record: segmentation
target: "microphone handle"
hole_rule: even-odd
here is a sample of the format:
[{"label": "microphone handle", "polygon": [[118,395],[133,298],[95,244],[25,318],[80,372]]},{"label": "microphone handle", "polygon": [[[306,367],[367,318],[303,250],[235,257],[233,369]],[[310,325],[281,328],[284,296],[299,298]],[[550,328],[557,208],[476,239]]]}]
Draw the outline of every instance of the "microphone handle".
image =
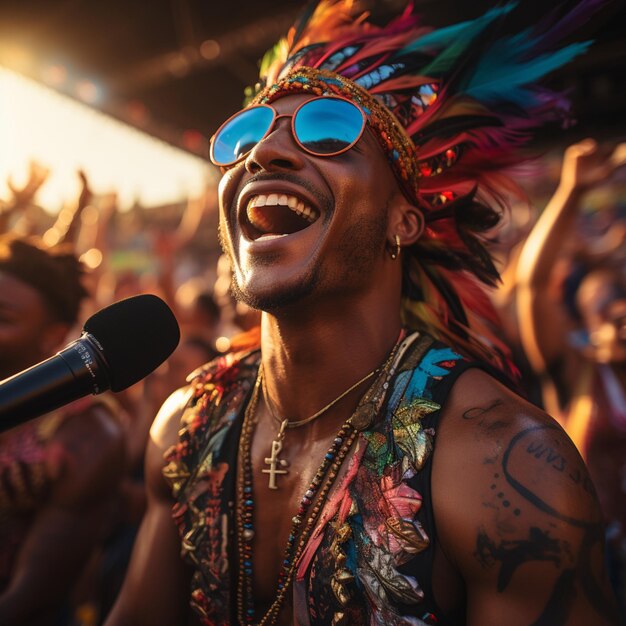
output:
[{"label": "microphone handle", "polygon": [[0,382],[0,433],[29,420],[52,411],[87,395],[100,393],[109,388],[103,361],[96,348],[86,335],[74,342],[52,357]]}]

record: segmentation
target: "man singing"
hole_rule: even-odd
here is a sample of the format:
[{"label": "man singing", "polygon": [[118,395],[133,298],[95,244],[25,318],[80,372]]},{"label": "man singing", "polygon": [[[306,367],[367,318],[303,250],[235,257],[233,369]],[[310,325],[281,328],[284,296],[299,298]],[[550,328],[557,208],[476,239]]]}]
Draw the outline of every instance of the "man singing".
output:
[{"label": "man singing", "polygon": [[232,263],[235,291],[242,301],[263,312],[258,341],[207,365],[165,403],[153,426],[147,459],[149,504],[125,585],[107,624],[165,626],[188,623],[189,605],[201,624],[332,624],[530,626],[616,624],[603,563],[603,525],[594,490],[577,450],[552,419],[511,391],[511,367],[481,283],[493,285],[498,277],[485,246],[485,235],[496,223],[504,196],[515,188],[503,171],[519,161],[516,150],[532,128],[565,114],[563,99],[533,82],[586,49],[584,43],[556,49],[556,41],[585,19],[596,2],[585,2],[519,34],[511,34],[515,5],[504,4],[475,20],[434,31],[420,25],[411,8],[382,28],[353,13],[350,0],[324,0],[314,4],[262,64],[261,81],[247,106],[224,123],[211,141],[211,159],[224,172],[219,190],[221,239]]}]

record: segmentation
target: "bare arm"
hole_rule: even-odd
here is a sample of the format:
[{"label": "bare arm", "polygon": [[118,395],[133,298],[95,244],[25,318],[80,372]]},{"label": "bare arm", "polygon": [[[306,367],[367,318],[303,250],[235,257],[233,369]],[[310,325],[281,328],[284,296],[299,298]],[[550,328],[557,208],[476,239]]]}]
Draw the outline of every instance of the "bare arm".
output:
[{"label": "bare arm", "polygon": [[53,444],[64,448],[67,459],[54,485],[49,499],[38,514],[20,550],[9,586],[0,596],[0,624],[20,624],[51,623],[51,614],[62,606],[79,575],[91,551],[100,539],[107,510],[112,503],[124,464],[124,451],[121,431],[108,413],[101,407],[97,407],[84,414],[74,416],[62,425],[54,438]]},{"label": "bare arm", "polygon": [[40,188],[45,182],[49,174],[49,170],[35,162],[30,162],[29,167],[28,181],[22,188],[18,188],[13,181],[11,177],[7,180],[7,185],[12,195],[12,197],[5,207],[0,207],[0,233],[6,232],[9,220],[13,215],[27,208],[34,200],[34,198]]},{"label": "bare arm", "polygon": [[44,239],[48,245],[52,246],[62,243],[67,243],[75,247],[77,242],[78,235],[80,228],[80,219],[82,211],[86,207],[90,200],[92,195],[86,175],[81,169],[77,173],[80,180],[81,188],[78,199],[72,207],[68,206],[59,213],[55,222],[51,228],[47,230],[44,235]]},{"label": "bare arm", "polygon": [[605,626],[617,624],[613,600],[604,566],[604,528],[594,489],[582,460],[562,429],[549,417],[517,397],[482,372],[470,371],[463,375],[454,387],[440,424],[433,468],[433,501],[439,537],[447,555],[465,582],[467,592],[468,626]]},{"label": "bare arm", "polygon": [[154,243],[153,248],[158,258],[159,268],[158,283],[164,298],[170,307],[177,313],[176,291],[174,278],[175,260],[179,252],[189,244],[197,232],[207,207],[211,189],[207,189],[199,198],[189,198],[176,231],[158,231],[154,233]]},{"label": "bare arm", "polygon": [[209,206],[209,199],[214,195],[214,189],[211,187],[207,187],[204,192],[197,198],[189,198],[188,202],[179,224],[175,233],[176,243],[177,249],[181,249],[185,246],[189,244],[197,232],[203,217]]},{"label": "bare arm", "polygon": [[172,517],[173,498],[162,474],[164,452],[176,442],[182,410],[187,399],[187,392],[180,390],[171,395],[157,416],[151,430],[146,455],[146,484],[148,492],[148,503],[146,512],[136,540],[130,564],[123,587],[117,601],[106,622],[106,626],[168,626],[184,624],[188,612],[190,571],[180,558],[180,538]]},{"label": "bare arm", "polygon": [[626,144],[621,144],[609,155],[599,149],[595,141],[589,139],[566,149],[559,186],[528,237],[521,253],[516,277],[518,289],[518,318],[520,322],[520,334],[524,349],[531,364],[536,371],[542,372],[565,352],[566,344],[564,317],[559,303],[554,301],[549,292],[549,288],[555,263],[560,257],[566,240],[574,235],[574,224],[580,204],[580,200],[586,191],[607,180],[617,168],[624,163],[626,156]]}]

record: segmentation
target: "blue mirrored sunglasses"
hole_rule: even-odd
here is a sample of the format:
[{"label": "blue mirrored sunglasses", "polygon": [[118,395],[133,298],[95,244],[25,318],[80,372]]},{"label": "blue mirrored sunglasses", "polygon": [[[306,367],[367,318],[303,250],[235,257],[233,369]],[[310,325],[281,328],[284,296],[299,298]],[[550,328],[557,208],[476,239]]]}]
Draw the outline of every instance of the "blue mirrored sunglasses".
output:
[{"label": "blue mirrored sunglasses", "polygon": [[210,150],[211,161],[216,165],[223,167],[232,165],[243,159],[252,149],[270,133],[278,120],[284,117],[291,118],[291,128],[294,139],[303,150],[313,155],[327,157],[338,155],[352,148],[362,136],[366,122],[366,116],[362,109],[348,99],[332,96],[322,96],[303,102],[293,114],[278,114],[274,108],[266,104],[255,105],[237,113],[224,122],[211,139]]}]

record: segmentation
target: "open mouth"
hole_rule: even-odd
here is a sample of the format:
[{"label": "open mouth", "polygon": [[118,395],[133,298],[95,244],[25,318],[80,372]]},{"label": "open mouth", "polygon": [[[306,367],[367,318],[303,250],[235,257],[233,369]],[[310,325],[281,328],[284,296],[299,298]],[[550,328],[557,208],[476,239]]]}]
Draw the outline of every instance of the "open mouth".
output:
[{"label": "open mouth", "polygon": [[275,237],[289,235],[300,231],[312,225],[321,216],[318,210],[292,195],[271,193],[267,195],[262,194],[251,197],[247,203],[246,212],[247,221],[246,226],[246,234],[250,240],[254,241],[263,237]]}]

